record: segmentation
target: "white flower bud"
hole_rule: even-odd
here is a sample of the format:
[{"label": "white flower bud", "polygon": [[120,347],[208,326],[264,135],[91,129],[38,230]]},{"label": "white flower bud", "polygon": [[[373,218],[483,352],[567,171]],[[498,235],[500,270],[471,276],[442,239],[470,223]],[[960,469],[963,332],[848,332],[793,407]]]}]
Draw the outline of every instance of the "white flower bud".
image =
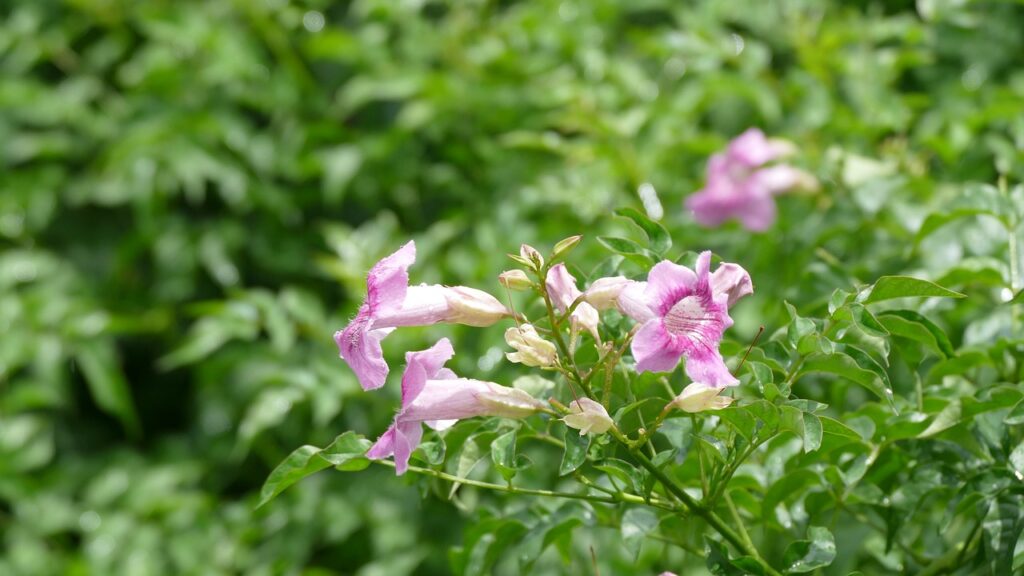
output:
[{"label": "white flower bud", "polygon": [[727,396],[718,396],[725,388],[718,388],[695,382],[690,384],[671,402],[675,407],[687,412],[694,413],[707,410],[720,410],[730,405],[734,399]]},{"label": "white flower bud", "polygon": [[607,432],[614,424],[603,405],[589,398],[582,398],[572,402],[569,407],[570,413],[562,419],[567,426],[580,430],[580,435],[589,434],[599,434]]},{"label": "white flower bud", "polygon": [[557,358],[557,352],[554,344],[542,338],[531,324],[524,324],[518,327],[509,328],[505,333],[505,341],[517,351],[505,354],[509,361],[536,367],[545,367],[554,365]]},{"label": "white flower bud", "polygon": [[450,310],[447,321],[477,327],[484,327],[489,326],[506,317],[511,315],[505,306],[493,296],[482,290],[461,286],[447,288],[445,295]]},{"label": "white flower bud", "polygon": [[528,290],[533,284],[527,274],[521,270],[516,269],[502,272],[499,276],[499,282],[504,286],[512,290]]}]

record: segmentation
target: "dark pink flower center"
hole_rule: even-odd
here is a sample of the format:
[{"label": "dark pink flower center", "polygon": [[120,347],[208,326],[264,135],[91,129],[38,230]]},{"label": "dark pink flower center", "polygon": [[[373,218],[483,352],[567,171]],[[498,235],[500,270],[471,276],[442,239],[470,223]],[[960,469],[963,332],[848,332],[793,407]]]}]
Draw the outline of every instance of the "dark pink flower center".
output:
[{"label": "dark pink flower center", "polygon": [[681,299],[673,305],[663,317],[663,323],[666,330],[675,337],[684,339],[692,349],[710,353],[717,345],[724,327],[718,310],[714,309],[714,305],[698,294],[692,294]]}]

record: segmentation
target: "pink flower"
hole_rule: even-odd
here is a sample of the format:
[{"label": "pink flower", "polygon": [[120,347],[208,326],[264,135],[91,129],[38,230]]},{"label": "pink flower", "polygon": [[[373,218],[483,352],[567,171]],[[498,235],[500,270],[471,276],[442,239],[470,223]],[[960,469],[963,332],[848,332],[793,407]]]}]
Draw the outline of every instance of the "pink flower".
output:
[{"label": "pink flower", "polygon": [[623,289],[618,298],[619,309],[642,324],[632,341],[632,351],[639,372],[670,372],[684,356],[686,360],[685,371],[692,381],[718,388],[733,385],[738,382],[728,371],[718,349],[723,333],[733,322],[728,313],[729,306],[741,297],[752,292],[749,275],[738,265],[724,264],[710,275],[710,251],[699,254],[695,271],[667,260],[660,262],[651,269],[647,282],[636,282]]},{"label": "pink flower", "polygon": [[[553,301],[554,306],[560,313],[564,313],[583,294],[577,287],[575,278],[570,274],[564,264],[557,264],[548,271],[545,282],[547,290]],[[599,316],[597,310],[586,301],[582,301],[576,307],[570,317],[571,327],[576,330],[584,329],[591,333],[596,340],[600,340],[598,332]]]},{"label": "pink flower", "polygon": [[389,370],[379,342],[396,327],[429,325],[442,322],[466,324],[472,326],[488,326],[509,315],[507,309],[494,297],[483,291],[462,286],[450,287],[435,285],[408,286],[408,269],[415,261],[415,243],[410,241],[393,254],[379,261],[370,271],[367,278],[367,297],[356,316],[344,330],[334,333],[340,355],[351,367],[365,390],[377,389],[384,384]]},{"label": "pink flower", "polygon": [[751,128],[732,141],[725,152],[713,155],[708,162],[706,186],[686,199],[686,207],[692,211],[698,223],[705,226],[717,226],[729,219],[738,219],[746,229],[753,231],[763,231],[773,224],[776,216],[775,195],[799,187],[812,189],[817,186],[816,180],[806,172],[785,164],[765,165],[793,153],[796,147],[788,141],[767,138],[759,129]]},{"label": "pink flower", "polygon": [[406,368],[402,378],[401,408],[392,425],[367,452],[366,456],[371,459],[382,459],[394,454],[396,473],[401,476],[407,469],[410,456],[420,442],[422,435],[422,423],[439,430],[452,426],[460,419],[478,416],[495,416],[509,418],[525,417],[545,408],[543,404],[519,389],[502,386],[496,383],[460,378],[443,366],[454,354],[450,341],[443,337],[430,349],[406,354]]}]

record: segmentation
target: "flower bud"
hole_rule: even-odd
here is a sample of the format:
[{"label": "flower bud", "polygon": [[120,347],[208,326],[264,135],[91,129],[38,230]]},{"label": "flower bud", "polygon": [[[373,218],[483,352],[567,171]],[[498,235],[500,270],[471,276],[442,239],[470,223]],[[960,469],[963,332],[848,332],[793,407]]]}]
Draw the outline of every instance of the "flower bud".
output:
[{"label": "flower bud", "polygon": [[688,385],[671,403],[677,408],[686,412],[693,413],[708,410],[720,410],[730,405],[734,399],[726,396],[718,396],[725,389],[713,387],[702,383],[695,382]]},{"label": "flower bud", "polygon": [[524,324],[518,327],[509,328],[505,333],[505,340],[516,352],[505,354],[509,361],[523,364],[528,366],[541,367],[553,366],[557,358],[557,352],[554,344],[542,338],[531,324]]},{"label": "flower bud", "polygon": [[511,315],[504,305],[493,296],[481,290],[462,286],[447,288],[445,295],[450,309],[447,321],[477,327],[484,327],[492,325],[503,318]]},{"label": "flower bud", "polygon": [[559,241],[554,247],[552,254],[552,259],[557,259],[562,256],[563,256],[576,247],[582,239],[582,235],[575,235]]},{"label": "flower bud", "polygon": [[526,392],[520,389],[503,386],[488,382],[487,392],[477,393],[477,400],[484,409],[488,415],[506,418],[520,418],[529,416],[539,411],[548,409],[543,403],[531,396]]},{"label": "flower bud", "polygon": [[590,304],[599,311],[607,310],[616,306],[619,295],[625,287],[634,282],[622,276],[600,278],[594,281],[584,294],[585,301]]},{"label": "flower bud", "polygon": [[599,403],[589,398],[581,398],[569,404],[570,413],[562,419],[567,426],[580,430],[580,435],[589,434],[599,434],[607,432],[614,424],[604,407]]},{"label": "flower bud", "polygon": [[525,272],[521,270],[516,269],[502,272],[498,278],[500,283],[504,286],[510,289],[519,291],[528,289],[534,285]]},{"label": "flower bud", "polygon": [[534,248],[526,244],[522,244],[520,250],[520,257],[532,263],[539,270],[544,264],[544,257]]}]

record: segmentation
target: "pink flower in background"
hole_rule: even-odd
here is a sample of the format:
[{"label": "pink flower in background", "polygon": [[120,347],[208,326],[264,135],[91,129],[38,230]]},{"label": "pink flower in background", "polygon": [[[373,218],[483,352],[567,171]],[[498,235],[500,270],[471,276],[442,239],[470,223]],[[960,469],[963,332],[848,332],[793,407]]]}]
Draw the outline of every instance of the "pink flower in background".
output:
[{"label": "pink flower in background", "polygon": [[378,262],[370,271],[367,278],[367,297],[356,316],[344,330],[334,333],[340,355],[351,367],[365,390],[377,389],[384,384],[389,370],[379,342],[396,327],[429,325],[442,322],[464,324],[472,326],[488,326],[509,315],[508,310],[494,297],[483,291],[462,286],[450,287],[435,285],[408,286],[408,269],[415,261],[416,251],[414,242],[410,241],[394,253]]},{"label": "pink flower in background", "polygon": [[705,187],[687,198],[685,204],[699,224],[710,227],[717,226],[730,219],[738,219],[746,229],[753,231],[762,231],[770,227],[776,217],[776,208],[774,196],[795,188],[815,188],[817,183],[813,176],[804,171],[785,164],[765,165],[795,152],[795,146],[788,141],[766,138],[763,132],[755,128],[751,128],[732,141],[725,152],[713,155],[708,162]]},{"label": "pink flower in background", "polygon": [[[583,293],[577,287],[575,278],[570,274],[563,263],[550,268],[546,277],[546,288],[556,308],[560,313],[564,313]],[[599,317],[598,312],[594,307],[585,301],[581,301],[576,307],[570,317],[571,326],[576,330],[583,329],[591,333],[596,340],[600,340],[598,332]]]},{"label": "pink flower in background", "polygon": [[660,262],[651,269],[647,282],[637,282],[623,289],[618,300],[620,309],[642,324],[632,342],[632,351],[639,372],[670,372],[684,356],[686,360],[685,371],[692,381],[718,388],[736,384],[737,380],[728,371],[718,349],[723,333],[733,323],[728,312],[729,305],[752,291],[749,275],[738,265],[723,264],[714,275],[710,273],[710,251],[699,254],[695,271],[667,260]]},{"label": "pink flower in background", "polygon": [[454,354],[450,341],[443,337],[430,349],[406,354],[406,368],[402,378],[401,407],[391,426],[368,451],[366,456],[371,459],[382,459],[394,454],[396,473],[401,476],[407,469],[410,455],[420,443],[423,423],[440,430],[452,426],[457,420],[478,416],[495,416],[509,418],[519,418],[528,416],[546,408],[543,404],[522,390],[489,382],[460,378],[443,366]]}]

